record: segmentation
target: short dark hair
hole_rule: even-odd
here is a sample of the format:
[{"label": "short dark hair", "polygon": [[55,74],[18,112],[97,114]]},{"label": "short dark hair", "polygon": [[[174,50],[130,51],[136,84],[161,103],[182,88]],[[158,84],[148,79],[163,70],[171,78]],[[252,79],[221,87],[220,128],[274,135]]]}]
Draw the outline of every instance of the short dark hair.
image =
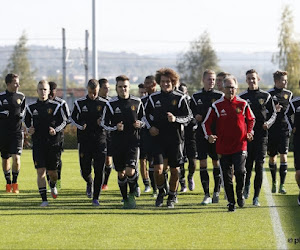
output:
[{"label": "short dark hair", "polygon": [[184,86],[187,90],[187,85],[185,83],[181,82],[178,88],[180,91],[184,92]]},{"label": "short dark hair", "polygon": [[101,88],[103,84],[108,83],[108,80],[105,78],[101,78],[100,80],[99,78],[99,82],[98,80],[99,84],[100,88]]},{"label": "short dark hair", "polygon": [[49,83],[50,89],[50,91],[55,90],[57,88],[57,84],[54,82],[50,81]]},{"label": "short dark hair", "polygon": [[125,80],[129,81],[129,78],[125,75],[120,75],[116,77],[116,83],[118,83],[120,81],[127,81]]},{"label": "short dark hair", "polygon": [[257,71],[254,69],[249,69],[246,73],[246,75],[256,73],[258,75]]},{"label": "short dark hair", "polygon": [[180,78],[177,72],[170,68],[162,68],[156,71],[155,79],[158,84],[160,84],[161,77],[164,76],[169,77],[171,80],[173,87],[178,82]]},{"label": "short dark hair", "polygon": [[277,70],[277,71],[273,73],[273,77],[274,81],[280,80],[281,77],[287,75],[288,75],[287,71],[285,71]]},{"label": "short dark hair", "polygon": [[5,83],[7,84],[12,83],[13,79],[20,77],[18,75],[13,73],[10,73],[6,75],[5,79]]},{"label": "short dark hair", "polygon": [[142,83],[141,82],[138,86],[138,88],[144,88],[144,84]]},{"label": "short dark hair", "polygon": [[144,78],[150,80],[153,82],[155,81],[155,76],[151,75],[149,75]]},{"label": "short dark hair", "polygon": [[96,89],[97,86],[99,86],[99,82],[95,79],[90,79],[88,82],[87,87],[91,89]]}]

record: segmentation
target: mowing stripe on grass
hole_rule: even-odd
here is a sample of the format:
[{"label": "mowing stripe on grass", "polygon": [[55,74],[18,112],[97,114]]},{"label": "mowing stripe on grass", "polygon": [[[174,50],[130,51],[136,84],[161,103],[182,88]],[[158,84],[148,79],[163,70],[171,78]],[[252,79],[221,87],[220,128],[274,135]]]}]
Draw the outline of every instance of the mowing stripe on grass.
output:
[{"label": "mowing stripe on grass", "polygon": [[282,227],[280,220],[280,218],[277,210],[276,205],[272,196],[272,194],[270,190],[270,186],[268,180],[265,170],[264,169],[263,176],[263,186],[267,202],[270,209],[269,208],[273,229],[275,236],[277,245],[277,249],[288,249],[286,242],[286,240]]}]

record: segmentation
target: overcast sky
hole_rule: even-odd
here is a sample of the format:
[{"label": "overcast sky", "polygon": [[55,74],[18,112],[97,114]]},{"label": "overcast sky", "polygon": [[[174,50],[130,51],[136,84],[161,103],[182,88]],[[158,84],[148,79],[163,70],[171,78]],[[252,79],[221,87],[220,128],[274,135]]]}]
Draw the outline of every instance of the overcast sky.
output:
[{"label": "overcast sky", "polygon": [[[291,4],[294,16],[295,31],[300,35],[300,0],[294,0],[97,0],[97,18],[98,50],[118,52],[123,51],[141,54],[152,54],[185,51],[189,46],[189,42],[198,38],[205,29],[209,32],[213,46],[218,51],[242,51],[246,52],[259,51],[276,51],[279,31],[280,18],[284,4]],[[86,28],[91,34],[92,28],[92,0],[0,0],[1,7],[0,24],[1,30],[0,45],[8,45],[15,44],[22,31],[26,31],[30,44],[44,45],[61,47],[62,27],[66,28],[67,48],[84,48],[85,43],[84,36]],[[91,38],[88,46],[92,47]]]}]

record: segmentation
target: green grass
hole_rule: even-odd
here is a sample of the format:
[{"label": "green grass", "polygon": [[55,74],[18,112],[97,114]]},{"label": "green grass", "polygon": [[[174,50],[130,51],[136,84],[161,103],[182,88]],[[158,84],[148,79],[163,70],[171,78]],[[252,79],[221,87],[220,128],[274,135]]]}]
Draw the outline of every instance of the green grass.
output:
[{"label": "green grass", "polygon": [[[203,193],[199,178],[199,171],[195,172],[196,190],[179,195],[179,202],[174,209],[158,208],[154,206],[155,201],[150,194],[142,194],[137,200],[137,210],[123,210],[115,172],[112,172],[109,182],[109,190],[101,193],[100,208],[96,208],[91,205],[91,200],[85,196],[85,183],[80,175],[77,150],[66,150],[63,155],[62,189],[57,200],[49,199],[50,206],[46,208],[39,207],[41,202],[36,183],[36,174],[31,157],[31,151],[25,150],[22,156],[22,166],[19,178],[20,195],[5,193],[4,189],[5,183],[2,177],[0,183],[3,189],[0,193],[0,215],[1,221],[0,248],[35,249],[51,249],[56,248],[63,249],[78,248],[82,249],[93,248],[109,249],[140,248],[163,249],[172,248],[180,249],[187,248],[234,249],[257,248],[272,249],[276,248],[276,240],[270,218],[269,209],[263,190],[260,198],[261,208],[252,207],[252,199],[247,200],[245,209],[237,209],[235,213],[228,213],[222,191],[220,203],[207,206],[199,205],[203,198]],[[300,238],[299,209],[296,200],[298,193],[298,188],[294,180],[294,171],[291,157],[289,157],[289,172],[287,178],[287,195],[274,195],[276,206],[280,214],[282,225],[286,238]],[[287,247],[295,248],[300,247],[291,243]],[[267,175],[271,184],[270,174],[267,168]],[[143,185],[140,179],[140,185],[143,191]],[[210,167],[210,176],[212,180],[212,172]],[[211,182],[211,191],[213,186],[213,181]],[[250,193],[253,194],[253,186]]]}]

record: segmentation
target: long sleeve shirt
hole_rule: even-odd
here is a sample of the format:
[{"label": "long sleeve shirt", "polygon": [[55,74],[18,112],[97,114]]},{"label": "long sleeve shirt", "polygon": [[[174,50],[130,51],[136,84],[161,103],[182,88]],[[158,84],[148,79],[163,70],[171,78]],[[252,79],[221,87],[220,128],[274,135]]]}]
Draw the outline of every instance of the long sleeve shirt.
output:
[{"label": "long sleeve shirt", "polygon": [[77,127],[77,139],[79,143],[94,141],[101,142],[106,142],[106,134],[104,128],[98,124],[102,118],[104,108],[107,102],[104,98],[98,97],[94,100],[91,99],[87,96],[79,99],[75,101],[74,106],[70,119],[73,124]]},{"label": "long sleeve shirt", "polygon": [[1,93],[0,94],[0,135],[6,135],[14,133],[21,133],[22,129],[22,120],[24,116],[25,112],[25,97],[23,93],[19,92],[12,93],[7,90]]},{"label": "long sleeve shirt", "polygon": [[[38,100],[35,102],[30,104],[26,107],[26,111],[24,121],[28,130],[32,126],[34,127],[35,131],[32,137],[33,143],[46,143],[49,145],[53,145],[61,143],[62,138],[60,132],[66,125],[66,120],[62,110],[61,105],[57,102],[50,100],[42,101]],[[54,128],[57,133],[54,135],[50,135],[49,132],[50,127]]]},{"label": "long sleeve shirt", "polygon": [[294,134],[294,143],[296,138],[300,137],[300,97],[295,97],[297,98],[292,99],[290,104],[287,109],[285,113],[285,117],[290,133],[295,127],[296,129],[296,130]]},{"label": "long sleeve shirt", "polygon": [[251,109],[246,101],[238,97],[235,97],[231,100],[230,100],[223,97],[212,104],[212,108],[210,108],[205,119],[202,124],[203,130],[207,139],[210,135],[214,135],[211,129],[211,126],[215,121],[216,125],[216,133],[217,137],[216,144],[216,152],[219,154],[226,155],[233,154],[238,152],[247,150],[247,133],[253,133],[253,129],[255,120],[255,117]]}]

